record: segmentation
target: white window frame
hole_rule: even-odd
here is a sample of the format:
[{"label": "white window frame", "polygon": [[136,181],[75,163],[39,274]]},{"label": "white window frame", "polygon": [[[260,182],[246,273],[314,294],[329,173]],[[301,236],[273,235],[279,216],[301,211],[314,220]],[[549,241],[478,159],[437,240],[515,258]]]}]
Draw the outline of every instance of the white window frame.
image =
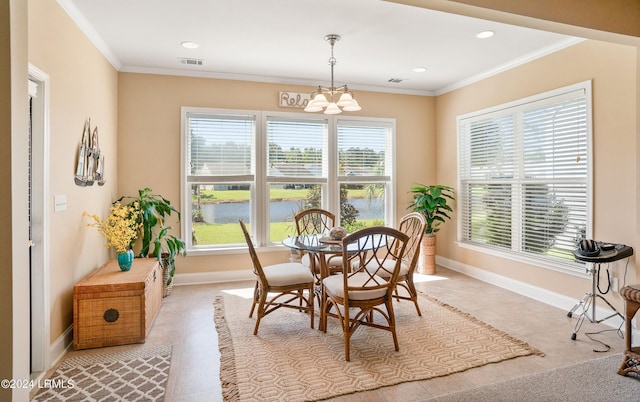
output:
[{"label": "white window frame", "polygon": [[[334,211],[339,211],[340,206],[339,191],[341,183],[350,182],[339,179],[336,167],[338,155],[337,146],[337,125],[341,122],[382,125],[390,129],[391,155],[385,155],[391,166],[390,182],[385,189],[385,201],[384,220],[390,224],[395,221],[395,213],[396,197],[395,190],[396,160],[395,119],[383,118],[353,117],[318,115],[299,113],[193,107],[181,107],[181,156],[180,160],[181,182],[181,228],[189,255],[205,255],[234,253],[247,247],[243,244],[236,244],[202,247],[194,247],[191,242],[191,196],[190,185],[194,183],[187,180],[188,170],[186,164],[188,160],[186,153],[188,146],[188,136],[186,132],[187,114],[192,113],[218,115],[254,115],[256,124],[255,143],[255,170],[250,207],[250,222],[257,224],[250,225],[251,234],[257,247],[264,249],[281,250],[283,246],[279,243],[269,243],[269,184],[283,180],[267,178],[266,165],[268,146],[266,139],[266,123],[269,117],[315,121],[323,120],[328,122],[327,139],[327,179],[315,179],[319,184],[326,184],[327,194],[323,196],[323,208]],[[381,181],[381,177],[357,177],[359,182]],[[339,224],[339,212],[336,217]],[[224,179],[233,180],[231,176]]]},{"label": "white window frame", "polygon": [[[593,143],[592,84],[589,80],[524,98],[519,100],[457,116],[458,156],[458,189],[463,189],[462,165],[466,162],[461,157],[465,139],[462,127],[464,121],[481,116],[487,116],[509,110],[517,110],[526,109],[528,105],[543,101],[550,98],[557,98],[575,91],[584,91],[586,106],[586,151],[587,155],[585,184],[586,188],[586,238],[593,238]],[[538,266],[548,269],[585,277],[585,263],[578,261],[564,261],[560,259],[538,258],[532,255],[517,251],[508,251],[467,241],[463,237],[463,208],[459,207],[457,212],[458,216],[457,245],[476,251]],[[462,202],[459,194],[459,203]],[[515,219],[519,222],[514,212]],[[517,205],[513,207],[519,209]]]},{"label": "white window frame", "polygon": [[[339,210],[339,193],[341,184],[366,182],[373,183],[386,183],[385,192],[391,191],[391,197],[385,197],[385,222],[395,222],[395,218],[396,202],[397,198],[395,194],[396,172],[396,124],[395,119],[337,116],[336,115],[334,127],[334,136],[330,140],[330,145],[333,140],[333,147],[330,146],[332,155],[337,159],[330,166],[330,176],[335,184],[334,191],[338,191],[338,196],[330,199],[338,205],[330,205],[335,210]],[[340,177],[336,168],[338,152],[337,147],[337,126],[341,124],[348,125],[355,125],[368,126],[375,122],[377,126],[386,128],[391,130],[390,141],[389,145],[391,150],[389,154],[385,153],[386,160],[385,162],[391,169],[390,176],[376,176]]]}]

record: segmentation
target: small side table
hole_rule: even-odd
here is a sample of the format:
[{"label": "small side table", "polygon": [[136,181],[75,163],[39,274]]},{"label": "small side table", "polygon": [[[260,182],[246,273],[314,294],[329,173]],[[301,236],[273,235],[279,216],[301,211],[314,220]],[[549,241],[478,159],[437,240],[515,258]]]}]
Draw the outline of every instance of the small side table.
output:
[{"label": "small side table", "polygon": [[632,347],[632,321],[636,313],[640,307],[640,284],[624,286],[620,291],[620,295],[625,299],[625,338],[626,344],[623,362],[617,373],[623,376],[633,371],[640,376],[640,347]]}]

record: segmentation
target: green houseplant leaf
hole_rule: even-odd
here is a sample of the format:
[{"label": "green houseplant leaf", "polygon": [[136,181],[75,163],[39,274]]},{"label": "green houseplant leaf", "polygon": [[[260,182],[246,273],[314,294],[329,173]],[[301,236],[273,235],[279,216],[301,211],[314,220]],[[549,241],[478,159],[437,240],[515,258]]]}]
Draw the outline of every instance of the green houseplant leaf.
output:
[{"label": "green houseplant leaf", "polygon": [[435,233],[440,230],[439,225],[452,217],[448,213],[454,211],[447,202],[454,202],[455,200],[453,187],[441,185],[426,185],[418,184],[410,188],[410,192],[413,193],[413,201],[407,208],[423,215],[427,223],[425,234],[430,234]]},{"label": "green houseplant leaf", "polygon": [[[171,226],[165,226],[165,219],[175,213],[179,223],[180,219],[180,212],[164,197],[153,193],[150,187],[138,190],[138,197],[128,196],[122,196],[116,202],[123,203],[123,200],[129,201],[127,205],[133,206],[137,204],[140,212],[138,216],[138,223],[140,227],[141,236],[138,236],[141,242],[140,249],[137,255],[140,257],[146,257],[150,256],[158,259],[162,263],[164,258],[170,270],[169,279],[167,285],[171,284],[175,270],[175,257],[180,254],[186,257],[186,244],[181,238],[169,233]],[[150,250],[153,244],[153,251]]]}]

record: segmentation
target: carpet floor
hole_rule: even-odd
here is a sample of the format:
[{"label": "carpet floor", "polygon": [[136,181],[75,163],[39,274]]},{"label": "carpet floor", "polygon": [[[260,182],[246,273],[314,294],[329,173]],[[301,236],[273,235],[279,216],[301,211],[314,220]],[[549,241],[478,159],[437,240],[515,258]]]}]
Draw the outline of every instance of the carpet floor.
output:
[{"label": "carpet floor", "polygon": [[298,401],[319,400],[385,386],[443,376],[496,362],[533,354],[543,356],[539,350],[453,307],[427,296],[420,296],[420,305],[423,315],[419,317],[412,303],[404,302],[394,304],[400,348],[399,352],[394,351],[391,333],[366,327],[359,328],[351,339],[351,362],[344,361],[344,337],[337,321],[329,319],[327,333],[310,328],[308,316],[294,310],[282,309],[264,318],[257,336],[252,335],[256,317],[248,318],[251,302],[251,298],[230,294],[223,294],[215,299],[215,322],[218,333],[221,358],[220,374],[224,400],[229,401]]},{"label": "carpet floor", "polygon": [[64,359],[51,377],[38,384],[41,388],[33,400],[38,402],[53,401],[163,401],[170,367],[171,355],[171,346],[160,346],[109,353],[90,354]]},{"label": "carpet floor", "polygon": [[519,401],[538,402],[565,402],[569,401],[592,402],[621,401],[636,402],[640,401],[640,380],[636,375],[618,376],[617,371],[623,361],[622,354],[615,354],[610,356],[515,379],[486,386],[449,394],[427,400],[431,402],[507,402]]}]

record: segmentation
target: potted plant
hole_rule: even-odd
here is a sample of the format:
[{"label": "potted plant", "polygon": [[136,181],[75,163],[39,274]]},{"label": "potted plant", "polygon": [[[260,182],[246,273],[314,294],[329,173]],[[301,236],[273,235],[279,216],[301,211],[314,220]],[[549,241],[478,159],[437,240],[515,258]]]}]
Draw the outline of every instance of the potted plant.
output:
[{"label": "potted plant", "polygon": [[117,254],[117,259],[119,266],[122,271],[130,271],[132,264],[134,255],[131,249],[131,245],[135,240],[137,236],[138,223],[137,223],[139,212],[136,204],[132,205],[122,205],[116,201],[110,208],[111,212],[107,219],[103,220],[95,214],[90,214],[85,211],[82,215],[93,219],[93,223],[88,223],[87,226],[95,227],[106,239],[105,248],[113,247]]},{"label": "potted plant", "polygon": [[411,204],[408,208],[423,215],[427,223],[421,246],[420,255],[418,266],[418,272],[425,274],[435,274],[435,246],[436,240],[435,233],[440,230],[440,225],[451,217],[447,214],[454,211],[448,203],[455,201],[453,188],[442,185],[425,185],[419,184],[409,190],[413,195],[413,200]]},{"label": "potted plant", "polygon": [[125,200],[130,200],[129,206],[137,205],[139,211],[138,218],[141,246],[137,256],[142,257],[151,257],[156,258],[161,262],[163,269],[163,297],[168,296],[171,292],[175,270],[175,257],[180,254],[186,257],[186,245],[182,239],[169,233],[171,226],[165,226],[165,219],[174,212],[180,221],[180,212],[165,198],[152,192],[151,188],[145,188],[138,191],[138,197],[128,196],[121,197],[115,202],[119,203]]}]

